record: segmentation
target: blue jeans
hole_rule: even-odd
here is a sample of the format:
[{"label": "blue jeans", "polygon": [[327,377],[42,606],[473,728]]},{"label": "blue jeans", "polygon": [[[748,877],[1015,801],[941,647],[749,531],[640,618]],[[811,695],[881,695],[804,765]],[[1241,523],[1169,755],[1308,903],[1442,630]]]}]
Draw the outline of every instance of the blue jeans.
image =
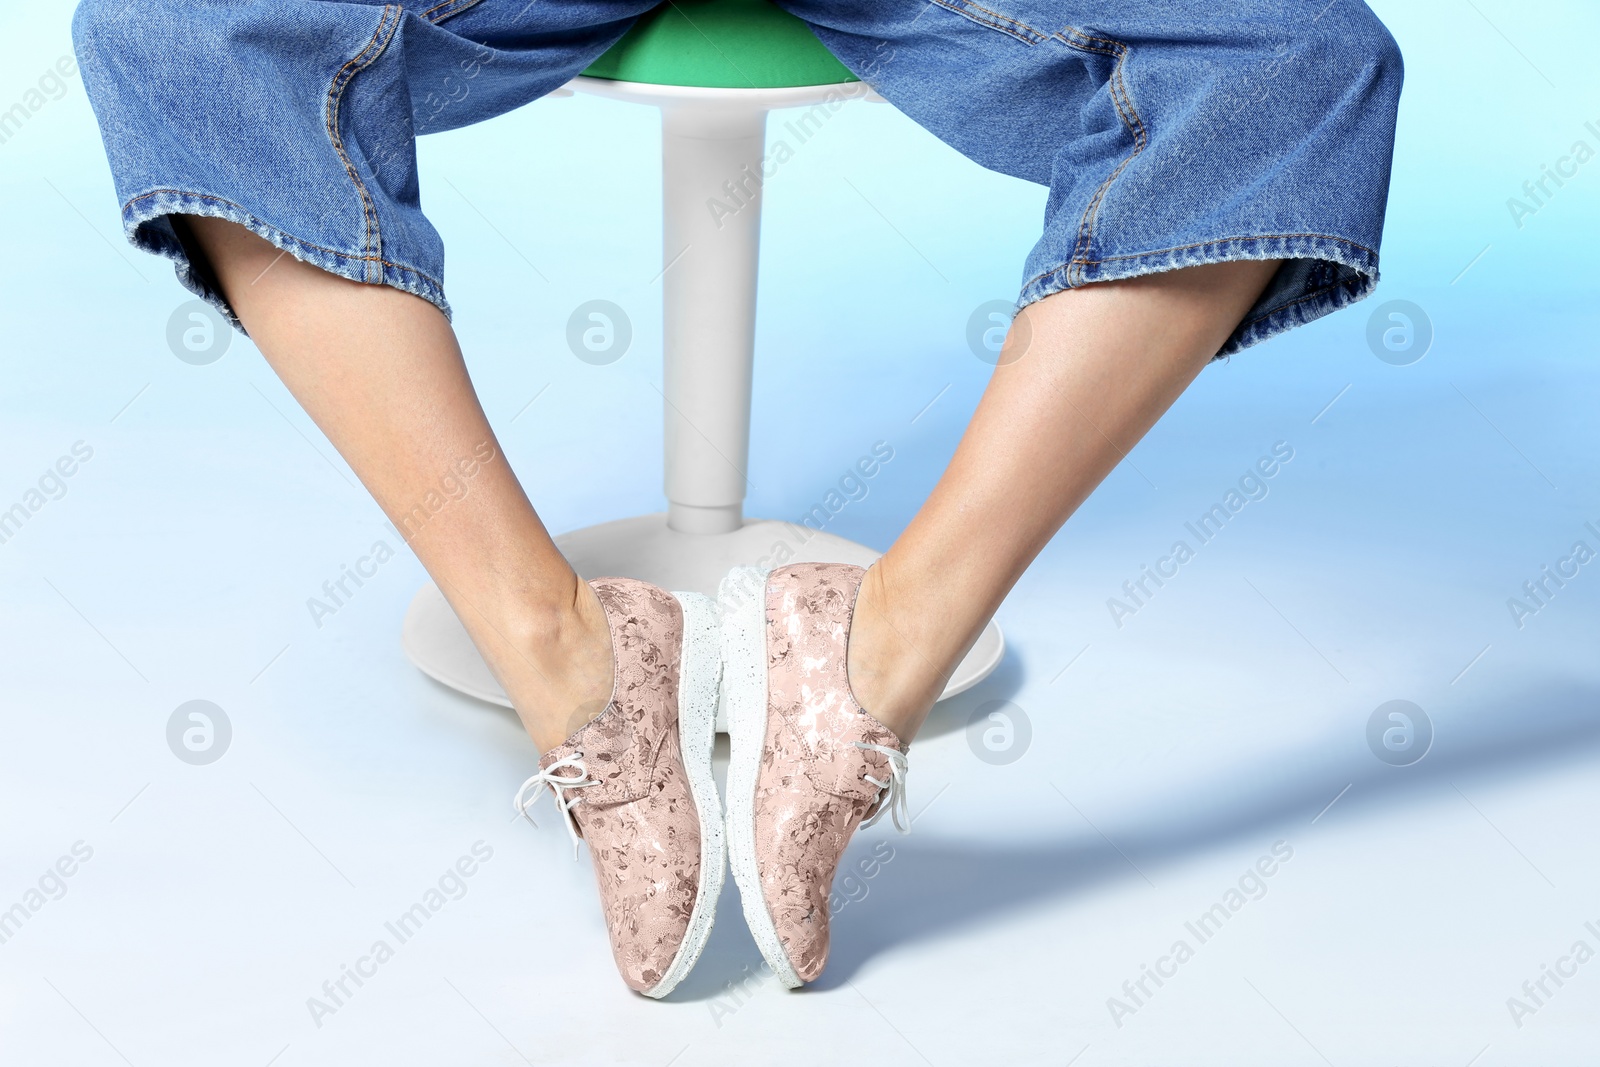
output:
[{"label": "blue jeans", "polygon": [[[1284,259],[1271,285],[1218,354],[1223,356],[1364,297],[1375,287],[1403,63],[1393,38],[1361,0],[1054,0],[777,0],[802,19],[842,62],[904,113],[980,165],[1050,187],[1042,235],[1025,264],[1019,304],[1090,283],[1227,260]],[[535,99],[568,81],[619,39],[656,0],[82,0],[72,22],[76,51],[105,142],[127,234],[134,245],[172,258],[181,282],[238,322],[203,268],[197,271],[170,220],[173,214],[212,215],[238,222],[295,256],[338,275],[416,293],[445,310],[442,239],[421,211],[413,138],[491,118]],[[452,90],[470,77],[471,93]]]}]

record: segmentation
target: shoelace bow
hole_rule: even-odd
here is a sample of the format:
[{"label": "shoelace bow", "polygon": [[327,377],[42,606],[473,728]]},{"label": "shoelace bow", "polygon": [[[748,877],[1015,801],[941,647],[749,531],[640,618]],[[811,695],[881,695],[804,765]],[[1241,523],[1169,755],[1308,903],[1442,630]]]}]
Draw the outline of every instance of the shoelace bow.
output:
[{"label": "shoelace bow", "polygon": [[868,828],[880,819],[885,811],[889,811],[893,823],[900,834],[910,834],[910,825],[906,781],[908,773],[908,763],[906,754],[897,748],[864,742],[853,742],[858,749],[880,752],[889,763],[890,775],[888,782],[880,781],[868,774],[863,775],[865,780],[879,789],[879,797],[874,811],[861,825]]},{"label": "shoelace bow", "polygon": [[[571,809],[582,797],[566,798],[566,791],[602,784],[590,778],[580,750],[553,763],[525,781],[513,801],[513,808],[537,828],[537,824],[529,813],[529,809],[537,800],[541,787],[548,787],[558,809],[564,818],[573,844],[575,861],[578,857],[580,839]],[[575,775],[557,774],[562,769],[576,771]]]}]

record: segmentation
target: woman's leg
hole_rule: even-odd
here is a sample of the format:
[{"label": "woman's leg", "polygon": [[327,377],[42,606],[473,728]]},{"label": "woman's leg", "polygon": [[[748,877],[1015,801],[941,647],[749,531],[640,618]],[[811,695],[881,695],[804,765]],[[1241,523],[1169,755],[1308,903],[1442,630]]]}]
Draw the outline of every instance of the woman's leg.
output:
[{"label": "woman's leg", "polygon": [[907,18],[849,0],[775,0],[802,18],[843,63],[912,120],[983,166],[1050,187],[1042,234],[1023,270],[1024,324],[1032,338],[1017,363],[1000,366],[946,475],[920,513],[864,583],[848,652],[851,687],[870,710],[905,739],[918,727],[946,677],[1020,574],[1070,514],[1216,352],[1239,350],[1359,300],[1375,287],[1403,61],[1392,36],[1362,0],[1319,7],[1314,19],[1289,0],[1239,0],[1223,6],[1188,0],[1080,0],[1012,5],[1003,16],[978,4],[934,3]]},{"label": "woman's leg", "polygon": [[949,467],[918,514],[882,559],[870,569],[861,587],[847,655],[850,683],[860,703],[905,741],[915,735],[952,672],[1022,573],[1072,513],[1160,417],[1222,346],[1280,265],[1268,260],[1213,264],[1062,291],[1026,307],[1013,324],[994,375]]},{"label": "woman's leg", "polygon": [[217,218],[185,216],[184,221],[205,254],[228,301],[273,369],[355,471],[437,582],[506,692],[541,753],[550,750],[602,709],[611,692],[611,644],[605,617],[591,589],[578,578],[554,545],[504,457],[473,390],[456,339],[443,314],[429,302],[393,288],[350,281],[288,256],[241,226]]}]

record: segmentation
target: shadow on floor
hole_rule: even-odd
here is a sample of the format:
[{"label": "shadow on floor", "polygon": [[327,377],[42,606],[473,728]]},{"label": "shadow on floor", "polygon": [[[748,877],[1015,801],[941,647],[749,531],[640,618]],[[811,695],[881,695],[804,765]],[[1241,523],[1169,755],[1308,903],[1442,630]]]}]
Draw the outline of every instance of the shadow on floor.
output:
[{"label": "shadow on floor", "polygon": [[[938,937],[1112,882],[1159,882],[1162,868],[1231,841],[1272,832],[1312,832],[1311,822],[1345,786],[1339,810],[1399,806],[1462,787],[1527,776],[1600,747],[1600,690],[1591,681],[1557,680],[1523,684],[1517,696],[1486,699],[1439,716],[1434,748],[1421,762],[1401,769],[1383,764],[1344,731],[1275,754],[1271,760],[1216,766],[1207,784],[1164,797],[1139,790],[1140,812],[1109,827],[1115,846],[1064,807],[1064,832],[1058,838],[998,843],[920,834],[887,837],[895,856],[872,881],[866,898],[846,904],[833,921],[833,948],[828,968],[812,989],[836,989],[876,955],[910,942]],[[712,934],[698,966],[669,998],[677,1003],[723,996],[731,984],[761,979],[765,966],[746,926],[736,884],[728,876]],[[994,673],[973,690],[938,705],[919,738],[924,739],[963,730],[972,711],[986,701],[1010,698],[1021,688],[1025,671],[1010,652]],[[869,854],[878,836],[852,841],[845,864]],[[718,736],[718,778],[726,768],[726,738]],[[484,703],[509,720],[516,722],[511,710]]]},{"label": "shadow on floor", "polygon": [[[1340,815],[1359,808],[1394,808],[1431,796],[1537,773],[1540,769],[1589,754],[1600,745],[1600,692],[1590,683],[1555,682],[1523,688],[1521,696],[1467,708],[1450,716],[1431,753],[1411,767],[1391,767],[1339,740],[1281,754],[1269,765],[1216,767],[1211,779],[1215,786],[1141,804],[1140,812],[1165,813],[1119,824],[1110,831],[1115,847],[1067,810],[1064,822],[1075,829],[1055,839],[999,843],[918,835],[888,837],[895,856],[871,882],[868,896],[843,908],[833,922],[833,950],[828,968],[813,988],[834,988],[852,977],[872,957],[906,943],[939,936],[1115,881],[1160,883],[1162,868],[1237,838],[1315,831],[1311,821],[1348,784]],[[859,839],[851,845],[846,863],[869,852],[872,842]]]}]

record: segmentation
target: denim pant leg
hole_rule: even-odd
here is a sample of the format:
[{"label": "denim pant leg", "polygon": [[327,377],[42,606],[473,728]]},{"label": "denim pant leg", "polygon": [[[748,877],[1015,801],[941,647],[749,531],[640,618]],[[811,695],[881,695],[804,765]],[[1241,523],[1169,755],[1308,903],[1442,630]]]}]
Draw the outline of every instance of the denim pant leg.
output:
[{"label": "denim pant leg", "polygon": [[170,220],[173,214],[211,215],[240,223],[301,260],[356,281],[391,286],[421,296],[449,313],[443,289],[444,251],[440,237],[421,211],[414,140],[419,134],[463,126],[513,109],[565,83],[625,33],[650,0],[563,0],[559,3],[483,3],[479,0],[408,0],[399,4],[357,0],[82,0],[73,19],[74,42],[88,94],[99,120],[129,241],[173,260],[180,282],[240,324],[204,269],[196,269]]},{"label": "denim pant leg", "polygon": [[1026,261],[1019,305],[1083,284],[1226,260],[1284,259],[1267,291],[1217,354],[1226,355],[1360,299],[1375,287],[1403,63],[1393,38],[1361,0],[1230,0],[931,0],[917,4],[881,0],[777,0],[809,23],[825,45],[892,104],[953,147],[985,167],[1050,186],[1042,237]]}]

